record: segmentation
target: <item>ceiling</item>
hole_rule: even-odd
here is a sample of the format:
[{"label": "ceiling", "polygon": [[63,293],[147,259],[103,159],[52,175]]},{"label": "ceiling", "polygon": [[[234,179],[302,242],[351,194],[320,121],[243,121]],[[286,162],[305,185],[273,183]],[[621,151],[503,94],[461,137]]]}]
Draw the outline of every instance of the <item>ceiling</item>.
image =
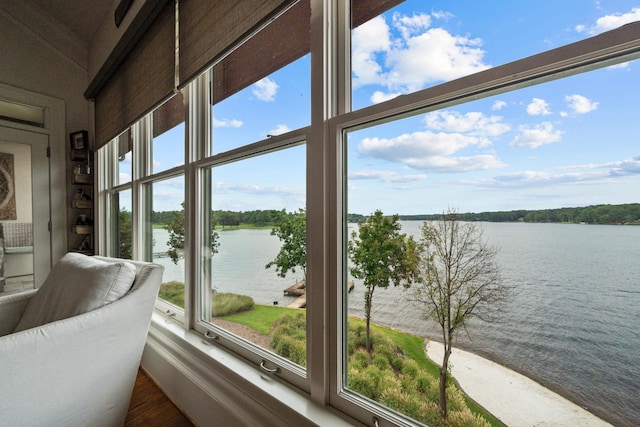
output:
[{"label": "ceiling", "polygon": [[102,23],[105,16],[111,13],[113,1],[109,0],[30,0],[34,3],[39,6],[54,19],[67,28],[82,40],[88,44],[92,41],[96,32]]}]

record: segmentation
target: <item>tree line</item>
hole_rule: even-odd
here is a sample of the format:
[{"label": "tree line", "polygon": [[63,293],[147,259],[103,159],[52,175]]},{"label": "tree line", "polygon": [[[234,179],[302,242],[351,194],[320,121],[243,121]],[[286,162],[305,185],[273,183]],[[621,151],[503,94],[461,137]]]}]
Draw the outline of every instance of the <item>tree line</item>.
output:
[{"label": "tree line", "polygon": [[[462,221],[472,222],[476,221],[491,222],[516,222],[539,223],[610,224],[640,224],[640,203],[614,205],[606,204],[592,205],[584,207],[569,207],[554,209],[497,211],[459,213],[458,217]],[[408,221],[437,221],[443,214],[435,214],[399,215],[399,220]],[[368,217],[358,214],[347,214],[348,222],[356,223]]]},{"label": "tree line", "polygon": [[[284,210],[270,210],[237,211],[221,210],[212,210],[212,224],[223,227],[229,227],[238,226],[241,224],[247,224],[259,227],[272,226],[277,222]],[[152,212],[152,223],[157,224],[170,224],[177,215],[182,215],[183,210],[182,210]]]}]

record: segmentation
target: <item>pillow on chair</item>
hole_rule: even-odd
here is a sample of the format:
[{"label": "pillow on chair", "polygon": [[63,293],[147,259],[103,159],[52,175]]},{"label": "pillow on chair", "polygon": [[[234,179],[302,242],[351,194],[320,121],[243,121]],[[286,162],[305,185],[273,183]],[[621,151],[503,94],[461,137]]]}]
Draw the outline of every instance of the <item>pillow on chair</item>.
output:
[{"label": "pillow on chair", "polygon": [[101,307],[117,300],[127,293],[131,287],[135,278],[136,269],[133,264],[126,262],[107,262],[77,253],[68,253],[54,266],[43,284],[30,300],[21,319],[14,332],[17,332],[84,313]]}]

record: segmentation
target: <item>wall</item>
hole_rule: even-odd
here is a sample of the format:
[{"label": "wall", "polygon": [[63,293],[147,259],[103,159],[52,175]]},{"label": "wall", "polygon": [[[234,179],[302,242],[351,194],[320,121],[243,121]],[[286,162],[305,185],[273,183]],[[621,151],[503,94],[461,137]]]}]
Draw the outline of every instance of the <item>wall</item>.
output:
[{"label": "wall", "polygon": [[[80,40],[67,29],[53,21],[38,7],[34,3],[15,0],[3,0],[0,5],[0,83],[11,87],[64,101],[64,123],[62,128],[59,123],[54,124],[61,131],[48,135],[52,153],[65,153],[60,156],[52,155],[52,161],[65,162],[64,167],[58,164],[53,166],[51,173],[61,168],[63,187],[58,184],[52,189],[52,212],[64,212],[63,224],[60,225],[62,236],[56,236],[58,230],[54,227],[54,246],[62,240],[62,251],[54,251],[54,262],[66,251],[77,246],[82,237],[70,233],[71,227],[75,222],[74,212],[67,208],[70,202],[71,175],[67,169],[69,145],[68,134],[78,130],[90,130],[89,111],[89,104],[84,98],[83,94],[88,84],[87,60],[88,56],[88,45]],[[52,182],[58,182],[57,177],[52,177]]]}]

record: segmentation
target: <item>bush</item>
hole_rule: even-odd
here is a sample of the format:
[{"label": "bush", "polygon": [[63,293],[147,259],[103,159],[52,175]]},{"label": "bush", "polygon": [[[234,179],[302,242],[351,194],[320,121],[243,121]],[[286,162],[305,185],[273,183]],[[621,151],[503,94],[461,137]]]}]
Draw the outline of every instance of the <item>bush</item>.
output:
[{"label": "bush", "polygon": [[162,283],[159,290],[158,297],[179,307],[184,308],[184,283],[177,281],[169,281],[171,282]]},{"label": "bush", "polygon": [[212,309],[213,317],[221,317],[245,311],[253,310],[254,306],[254,300],[249,296],[230,293],[219,293],[217,292],[212,295]]},{"label": "bush", "polygon": [[294,314],[287,314],[281,317],[274,323],[270,341],[271,346],[278,355],[288,358],[289,360],[302,366],[306,366],[306,320],[303,313],[296,313]]},{"label": "bush", "polygon": [[378,389],[378,382],[376,377],[370,374],[374,371],[370,369],[362,369],[350,368],[348,376],[348,386],[351,390],[374,400]]}]

